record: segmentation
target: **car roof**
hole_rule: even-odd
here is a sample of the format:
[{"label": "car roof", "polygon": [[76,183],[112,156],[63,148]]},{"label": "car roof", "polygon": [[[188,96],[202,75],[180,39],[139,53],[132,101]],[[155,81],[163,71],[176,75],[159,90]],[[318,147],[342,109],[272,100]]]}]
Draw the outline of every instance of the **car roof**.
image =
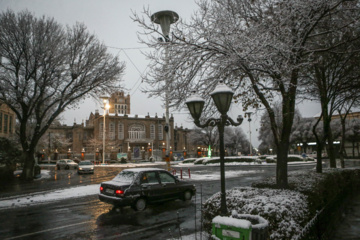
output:
[{"label": "car roof", "polygon": [[164,169],[158,168],[132,168],[128,169],[124,169],[123,171],[139,172],[148,171],[165,171]]}]

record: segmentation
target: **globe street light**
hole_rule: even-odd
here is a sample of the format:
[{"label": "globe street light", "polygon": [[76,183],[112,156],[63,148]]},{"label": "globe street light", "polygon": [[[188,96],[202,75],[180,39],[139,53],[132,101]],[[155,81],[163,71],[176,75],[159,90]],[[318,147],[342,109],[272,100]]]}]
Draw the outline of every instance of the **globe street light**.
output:
[{"label": "globe street light", "polygon": [[225,186],[225,175],[224,158],[225,154],[224,139],[224,127],[230,125],[234,126],[238,126],[243,122],[243,118],[240,114],[237,118],[237,122],[234,122],[227,114],[228,110],[229,110],[234,92],[222,82],[221,80],[212,93],[210,94],[218,110],[221,114],[220,119],[210,118],[203,124],[200,123],[200,119],[204,105],[205,101],[199,96],[194,93],[187,99],[186,103],[191,115],[194,119],[195,125],[201,128],[204,128],[210,126],[215,127],[213,126],[218,126],[220,145],[220,162],[221,184],[221,205],[220,209],[222,217],[227,215],[226,199]]},{"label": "globe street light", "polygon": [[[151,21],[157,24],[160,24],[165,40],[165,42],[169,42],[170,40],[169,36],[170,30],[170,25],[176,22],[179,18],[178,14],[176,12],[167,10],[165,11],[161,11],[154,13],[151,17]],[[165,155],[167,163],[168,170],[170,171],[170,165],[169,152],[170,138],[169,115],[169,80],[166,76],[165,83],[165,117],[166,123],[165,127],[166,137],[166,150]],[[169,65],[168,64],[168,50],[166,46],[165,48],[165,66]]]},{"label": "globe street light", "polygon": [[109,97],[105,96],[101,96],[103,97],[99,97],[103,100],[104,105],[103,122],[103,157],[102,155],[103,159],[103,164],[105,164],[105,143],[106,129],[105,124],[106,124],[105,120],[106,116],[106,109],[107,111],[110,107],[109,102]]}]

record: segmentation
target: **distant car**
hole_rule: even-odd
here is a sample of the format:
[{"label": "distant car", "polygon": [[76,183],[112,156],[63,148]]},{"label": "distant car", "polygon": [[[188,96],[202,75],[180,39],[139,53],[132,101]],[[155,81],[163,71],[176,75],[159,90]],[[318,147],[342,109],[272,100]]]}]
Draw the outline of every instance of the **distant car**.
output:
[{"label": "distant car", "polygon": [[138,211],[143,211],[147,206],[149,204],[171,200],[180,199],[186,201],[191,199],[195,195],[196,191],[195,185],[189,183],[178,179],[165,170],[156,168],[134,168],[132,169],[126,169],[120,172],[113,180],[101,183],[99,197],[101,201],[112,204],[115,206],[130,206]]},{"label": "distant car", "polygon": [[60,159],[62,160],[58,160],[56,164],[56,167],[58,170],[63,169],[67,170],[72,169],[76,169],[78,168],[78,164],[73,161],[74,160],[68,159]]},{"label": "distant car", "polygon": [[78,174],[86,173],[90,173],[93,174],[94,172],[94,164],[90,161],[80,161],[78,165],[78,171],[77,169]]}]

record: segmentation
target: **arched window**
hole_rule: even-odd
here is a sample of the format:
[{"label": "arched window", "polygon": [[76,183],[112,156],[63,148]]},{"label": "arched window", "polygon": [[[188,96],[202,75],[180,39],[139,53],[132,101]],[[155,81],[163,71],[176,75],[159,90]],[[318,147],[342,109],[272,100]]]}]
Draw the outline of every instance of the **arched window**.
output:
[{"label": "arched window", "polygon": [[98,134],[100,140],[101,139],[103,138],[103,130],[104,132],[103,127],[103,123],[101,123],[103,122],[99,123],[99,136]]},{"label": "arched window", "polygon": [[131,139],[141,139],[146,137],[145,132],[145,126],[142,124],[133,124],[129,126],[129,131],[128,131],[130,140]]},{"label": "arched window", "polygon": [[163,125],[159,124],[158,127],[158,136],[159,140],[163,140]]},{"label": "arched window", "polygon": [[150,137],[151,139],[155,139],[155,126],[156,125],[152,124],[150,126]]},{"label": "arched window", "polygon": [[123,140],[124,138],[124,125],[122,123],[118,123],[118,138],[119,140]]},{"label": "arched window", "polygon": [[109,127],[109,139],[111,140],[115,140],[115,124],[114,122],[110,122]]}]

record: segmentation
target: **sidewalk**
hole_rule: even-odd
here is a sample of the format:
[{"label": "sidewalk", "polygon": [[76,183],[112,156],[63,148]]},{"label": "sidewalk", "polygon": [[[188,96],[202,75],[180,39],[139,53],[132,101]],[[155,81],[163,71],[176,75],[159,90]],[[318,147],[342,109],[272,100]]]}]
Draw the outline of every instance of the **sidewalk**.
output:
[{"label": "sidewalk", "polygon": [[349,200],[342,214],[342,218],[338,225],[334,235],[333,239],[345,240],[349,240],[360,239],[360,193],[358,193]]}]

